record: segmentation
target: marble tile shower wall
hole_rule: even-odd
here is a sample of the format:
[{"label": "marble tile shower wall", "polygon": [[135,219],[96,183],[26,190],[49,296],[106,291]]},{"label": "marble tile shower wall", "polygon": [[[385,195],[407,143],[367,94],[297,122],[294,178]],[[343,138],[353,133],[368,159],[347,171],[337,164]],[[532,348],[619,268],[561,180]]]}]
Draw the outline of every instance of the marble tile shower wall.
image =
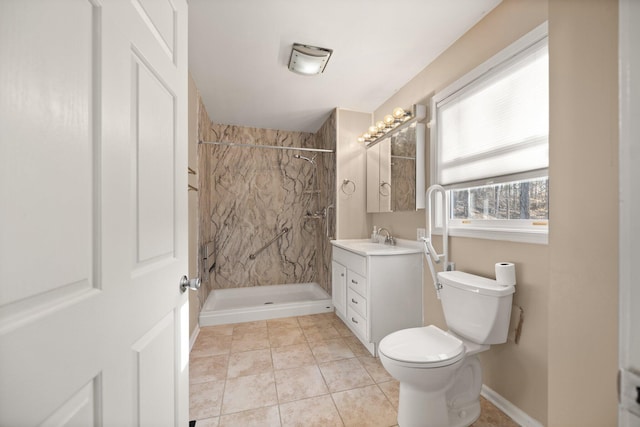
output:
[{"label": "marble tile shower wall", "polygon": [[334,150],[334,153],[328,153],[319,155],[320,162],[318,166],[321,188],[328,190],[320,195],[324,207],[333,207],[327,211],[329,230],[324,229],[324,233],[318,233],[316,245],[322,252],[317,262],[320,280],[320,284],[331,295],[331,263],[332,255],[329,240],[335,238],[336,222],[336,158],[335,153],[337,137],[336,121],[336,110],[333,110],[330,116],[316,133],[316,147],[330,149]]},{"label": "marble tile shower wall", "polygon": [[[330,153],[317,153],[315,165],[302,159],[293,158],[296,153],[312,159],[316,152],[199,144],[200,188],[200,244],[214,242],[215,268],[209,275],[205,270],[202,275],[209,289],[214,289],[296,283],[317,282],[330,293],[330,247],[323,217],[316,215],[335,201],[335,155]],[[334,114],[316,134],[213,124],[201,114],[200,137],[205,141],[215,141],[311,148],[335,148],[335,123]],[[257,251],[287,227],[289,231],[251,259],[250,255]],[[334,222],[336,212],[332,210],[330,220]],[[330,233],[336,227],[331,222]]]}]

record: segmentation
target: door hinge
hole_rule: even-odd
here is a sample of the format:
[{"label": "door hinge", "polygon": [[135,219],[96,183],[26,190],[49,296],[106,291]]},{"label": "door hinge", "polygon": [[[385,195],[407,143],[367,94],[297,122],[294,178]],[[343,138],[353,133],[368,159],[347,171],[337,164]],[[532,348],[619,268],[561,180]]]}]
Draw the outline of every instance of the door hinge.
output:
[{"label": "door hinge", "polygon": [[625,409],[634,414],[640,416],[640,374],[624,369],[620,369],[618,373],[618,397],[620,405]]}]

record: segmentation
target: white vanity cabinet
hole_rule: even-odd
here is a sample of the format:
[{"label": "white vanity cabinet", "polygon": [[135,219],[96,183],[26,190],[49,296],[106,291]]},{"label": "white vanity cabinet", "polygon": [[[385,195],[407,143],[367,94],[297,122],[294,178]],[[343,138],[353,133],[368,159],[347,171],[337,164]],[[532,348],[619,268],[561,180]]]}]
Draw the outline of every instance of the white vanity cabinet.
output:
[{"label": "white vanity cabinet", "polygon": [[382,338],[390,333],[401,329],[423,325],[422,258],[422,250],[418,247],[392,247],[359,240],[333,240],[332,283],[333,301],[337,314],[373,355],[377,355],[377,345]]},{"label": "white vanity cabinet", "polygon": [[335,261],[332,261],[332,302],[337,313],[346,313],[346,292],[347,270],[345,266]]}]

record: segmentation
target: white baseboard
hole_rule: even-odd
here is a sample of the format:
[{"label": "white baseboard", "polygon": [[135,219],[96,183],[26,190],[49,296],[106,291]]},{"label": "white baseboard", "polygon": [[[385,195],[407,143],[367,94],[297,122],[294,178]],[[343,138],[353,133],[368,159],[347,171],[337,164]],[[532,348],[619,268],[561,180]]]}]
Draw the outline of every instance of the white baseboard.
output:
[{"label": "white baseboard", "polygon": [[493,404],[504,413],[511,418],[522,427],[544,427],[542,423],[534,419],[510,402],[490,388],[483,384],[482,386],[481,395]]},{"label": "white baseboard", "polygon": [[191,352],[191,351],[199,334],[200,330],[199,324],[196,324],[196,326],[194,329],[193,333],[191,334],[189,346],[189,352]]}]

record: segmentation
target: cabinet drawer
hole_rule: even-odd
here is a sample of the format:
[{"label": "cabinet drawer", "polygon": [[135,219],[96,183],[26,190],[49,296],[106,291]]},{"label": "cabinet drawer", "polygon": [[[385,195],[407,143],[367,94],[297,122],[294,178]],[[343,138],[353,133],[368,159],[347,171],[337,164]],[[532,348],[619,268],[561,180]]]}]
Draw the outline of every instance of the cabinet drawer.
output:
[{"label": "cabinet drawer", "polygon": [[359,314],[364,318],[368,317],[367,316],[367,300],[351,288],[349,288],[347,294],[347,301],[350,306]]},{"label": "cabinet drawer", "polygon": [[347,274],[347,283],[348,287],[353,289],[361,295],[367,297],[367,280],[365,277],[358,274],[348,269]]},{"label": "cabinet drawer", "polygon": [[358,335],[365,340],[368,340],[368,337],[366,333],[367,329],[366,320],[353,309],[351,305],[349,305],[348,310],[348,321],[352,328],[354,328]]},{"label": "cabinet drawer", "polygon": [[332,251],[332,258],[336,261],[343,265],[361,275],[366,275],[366,257],[351,252],[335,246],[333,246]]}]

